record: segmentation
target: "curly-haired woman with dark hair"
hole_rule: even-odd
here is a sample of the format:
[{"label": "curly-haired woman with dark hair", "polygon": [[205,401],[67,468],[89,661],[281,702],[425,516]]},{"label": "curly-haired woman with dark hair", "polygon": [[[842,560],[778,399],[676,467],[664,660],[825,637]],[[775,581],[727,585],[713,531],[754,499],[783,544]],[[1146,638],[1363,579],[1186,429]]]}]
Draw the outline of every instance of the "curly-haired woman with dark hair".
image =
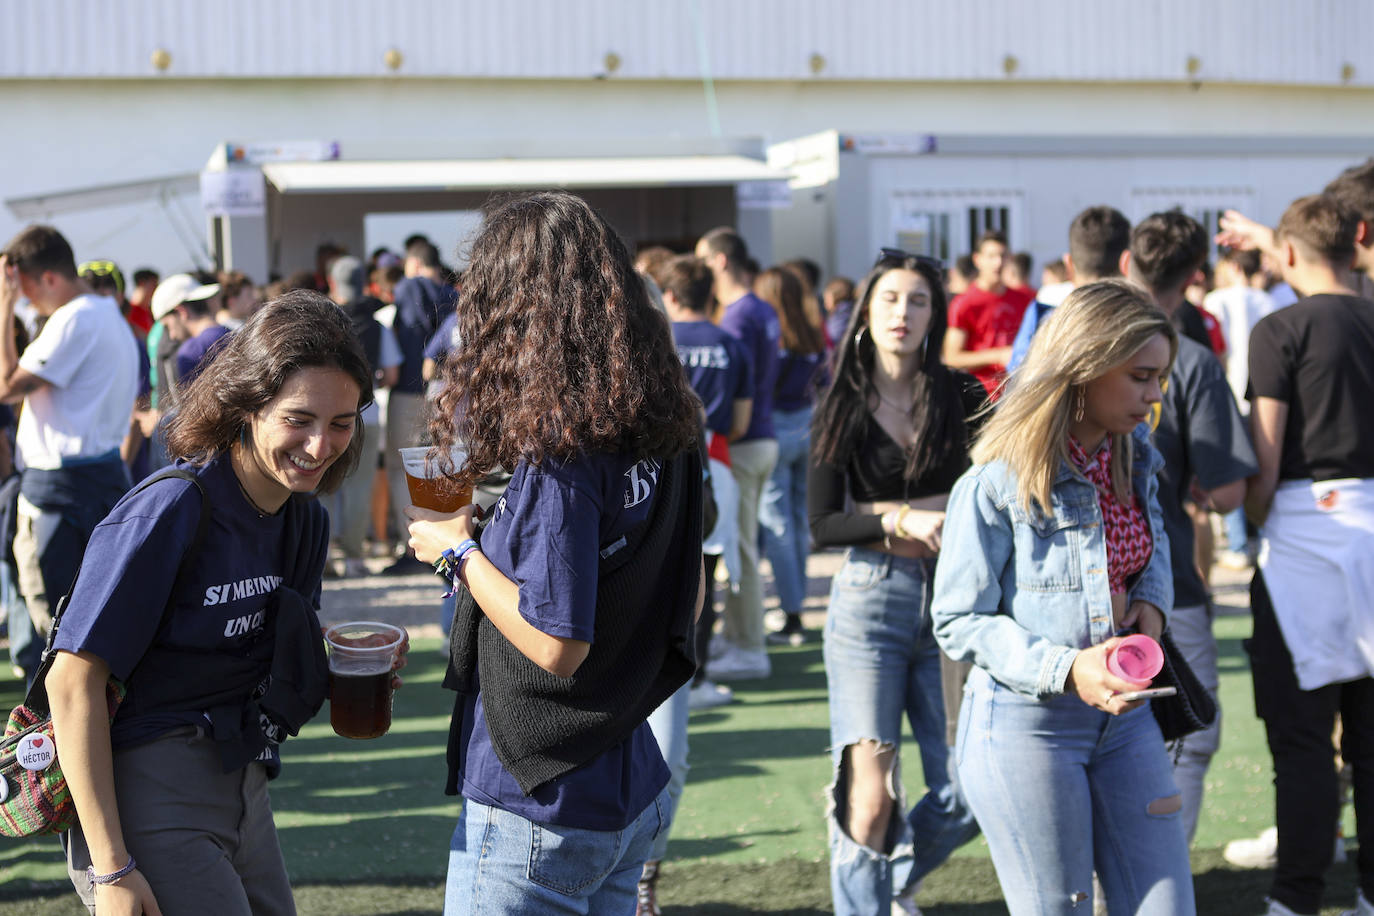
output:
[{"label": "curly-haired woman with dark hair", "polygon": [[[245,322],[182,395],[166,439],[179,468],[196,479],[154,478],[126,496],[93,532],[71,598],[54,639],[56,653],[47,681],[59,752],[81,822],[65,838],[72,881],[92,913],[295,913],[274,826],[265,783],[281,769],[276,740],[295,731],[318,709],[327,688],[317,614],[329,528],[323,507],[308,494],[335,489],[357,463],[360,439],[354,436],[360,409],[371,400],[371,370],[343,313],[315,292],[293,292],[269,304]],[[112,725],[107,715],[106,685],[112,675],[128,689]],[[271,676],[279,663],[295,666],[296,681]]]},{"label": "curly-haired woman with dark hair", "polygon": [[654,836],[667,821],[667,769],[645,718],[693,674],[691,625],[701,603],[701,468],[695,445],[698,403],[688,387],[664,316],[652,307],[623,245],[603,218],[576,196],[553,191],[510,200],[490,210],[473,244],[460,315],[461,346],[445,364],[445,387],[430,425],[437,455],[461,442],[469,456],[453,476],[464,486],[498,465],[514,469],[510,484],[477,532],[472,505],[448,516],[409,506],[411,543],[421,560],[436,561],[445,552],[460,587],[446,684],[458,690],[449,748],[449,791],[466,797],[450,850],[445,913],[635,913],[635,888]]},{"label": "curly-haired woman with dark hair", "polygon": [[[818,545],[849,547],[844,565],[833,579],[824,642],[835,775],[830,815],[831,886],[837,914],[887,912],[895,895],[908,904],[919,880],[978,830],[948,777],[946,723],[941,684],[941,656],[931,629],[930,582],[940,548],[945,502],[952,485],[968,465],[969,429],[983,399],[983,388],[973,376],[949,369],[939,360],[948,312],[938,267],[928,260],[885,248],[864,280],[836,358],[834,382],[818,406],[813,423],[808,502],[812,536]],[[919,746],[927,792],[909,812],[903,812],[898,762],[904,714]],[[911,844],[913,860],[899,863],[894,854],[904,838]]]}]

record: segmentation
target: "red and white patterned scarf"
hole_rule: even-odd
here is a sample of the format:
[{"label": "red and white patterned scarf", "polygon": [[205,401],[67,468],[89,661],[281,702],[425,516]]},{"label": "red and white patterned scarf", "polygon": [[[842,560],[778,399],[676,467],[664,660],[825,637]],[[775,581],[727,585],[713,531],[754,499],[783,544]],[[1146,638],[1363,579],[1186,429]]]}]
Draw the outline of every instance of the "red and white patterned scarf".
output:
[{"label": "red and white patterned scarf", "polygon": [[1148,522],[1140,509],[1134,491],[1129,506],[1123,506],[1115,497],[1110,476],[1111,436],[1107,436],[1094,455],[1088,456],[1083,446],[1071,435],[1068,442],[1069,455],[1076,467],[1096,487],[1104,526],[1110,591],[1114,594],[1126,592],[1126,579],[1145,567],[1152,553],[1152,538]]}]

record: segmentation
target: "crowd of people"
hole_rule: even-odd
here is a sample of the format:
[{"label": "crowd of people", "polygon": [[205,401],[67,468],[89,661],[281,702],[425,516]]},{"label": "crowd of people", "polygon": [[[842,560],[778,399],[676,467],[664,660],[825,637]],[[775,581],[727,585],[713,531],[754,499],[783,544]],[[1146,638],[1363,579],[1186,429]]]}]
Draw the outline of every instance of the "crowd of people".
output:
[{"label": "crowd of people", "polygon": [[[242,273],[124,274],[111,261],[81,261],[52,227],[28,227],[0,255],[0,388],[6,545],[0,576],[14,666],[32,678],[61,597],[71,594],[48,679],[60,753],[82,821],[65,839],[73,883],[92,912],[200,912],[209,886],[228,912],[293,913],[265,786],[282,766],[277,744],[318,708],[324,685],[271,677],[284,655],[308,670],[324,577],[365,575],[370,541],[394,573],[441,569],[453,580],[440,617],[450,636],[448,790],[465,798],[450,849],[445,912],[658,913],[657,883],[689,763],[689,711],[735,702],[729,684],[772,677],[769,647],[823,643],[834,776],[825,798],[833,905],[838,914],[913,914],[922,879],[981,831],[1012,914],[1193,912],[1188,858],[1221,721],[1167,745],[1148,705],[1107,661],[1126,635],[1168,636],[1208,692],[1219,687],[1208,573],[1216,561],[1252,574],[1254,696],[1274,760],[1277,826],[1268,916],[1318,913],[1338,831],[1341,794],[1333,751],[1348,769],[1360,838],[1358,916],[1374,916],[1374,636],[1361,601],[1374,585],[1374,450],[1365,409],[1374,393],[1374,159],[1290,206],[1274,229],[1229,212],[1215,231],[1174,209],[1132,223],[1111,205],[1087,207],[1068,226],[1066,252],[1030,287],[1032,263],[990,229],[954,265],[885,247],[857,283],[800,258],[761,269],[734,228],[707,231],[691,252],[629,250],[600,215],[570,193],[527,194],[489,207],[460,274],[424,236],[362,258],[324,244],[313,267],[260,289]],[[420,443],[466,455],[447,481],[479,495],[455,514],[413,507],[395,449]],[[844,548],[819,635],[803,619],[812,549]],[[920,753],[925,789],[910,805],[899,766],[904,716]],[[114,682],[125,698],[111,722],[105,693]],[[765,615],[765,559],[779,606]]]}]

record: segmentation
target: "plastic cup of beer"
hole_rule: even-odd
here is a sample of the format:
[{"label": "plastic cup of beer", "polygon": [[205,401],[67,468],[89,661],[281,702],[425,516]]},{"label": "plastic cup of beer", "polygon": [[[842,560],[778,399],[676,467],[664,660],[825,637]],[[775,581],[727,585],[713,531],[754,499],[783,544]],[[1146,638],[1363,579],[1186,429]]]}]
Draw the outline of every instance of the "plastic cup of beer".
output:
[{"label": "plastic cup of beer", "polygon": [[390,729],[392,714],[392,666],[406,634],[401,628],[380,622],[357,621],[337,624],[326,629],[325,638],[329,652],[330,689],[330,720],[335,733],[345,738],[366,739],[380,737]]},{"label": "plastic cup of beer", "polygon": [[399,449],[411,500],[413,505],[443,513],[453,513],[472,501],[472,487],[459,488],[445,475],[458,472],[466,460],[466,451],[455,447],[450,453],[450,464],[446,468],[443,461],[431,458],[429,447],[422,446]]}]

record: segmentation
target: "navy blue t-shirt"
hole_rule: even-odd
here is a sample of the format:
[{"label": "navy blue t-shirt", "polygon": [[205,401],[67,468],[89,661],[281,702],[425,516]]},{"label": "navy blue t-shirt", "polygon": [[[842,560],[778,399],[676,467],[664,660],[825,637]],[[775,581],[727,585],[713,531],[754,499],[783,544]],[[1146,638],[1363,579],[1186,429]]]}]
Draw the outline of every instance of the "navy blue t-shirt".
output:
[{"label": "navy blue t-shirt", "polygon": [[448,315],[440,325],[424,348],[424,357],[437,363],[441,361],[456,345],[458,314],[454,311]]},{"label": "navy blue t-shirt", "polygon": [[812,405],[819,388],[823,386],[827,378],[824,352],[805,353],[783,350],[780,355],[778,376],[775,390],[774,409],[778,411],[797,411]]},{"label": "navy blue t-shirt", "polygon": [[425,348],[447,316],[454,311],[458,295],[452,287],[444,286],[424,276],[408,277],[398,283],[394,291],[396,310],[392,328],[403,355],[399,379],[393,390],[408,393],[421,393],[424,389],[422,370]]},{"label": "navy blue t-shirt", "polygon": [[776,383],[780,353],[781,328],[774,307],[752,293],[747,293],[726,307],[721,319],[721,327],[737,336],[750,356],[754,385],[754,391],[750,426],[740,441],[776,438],[772,417],[774,388]]},{"label": "navy blue t-shirt", "polygon": [[183,387],[188,386],[213,358],[212,349],[225,337],[231,333],[228,329],[221,325],[216,324],[187,340],[178,348],[175,358],[176,376],[179,385]]},{"label": "navy blue t-shirt", "polygon": [[719,434],[728,435],[732,424],[733,401],[753,398],[752,367],[747,353],[738,338],[707,320],[687,322],[673,322],[672,329],[679,356],[691,386],[705,407],[707,428]]},{"label": "navy blue t-shirt", "polygon": [[[89,651],[106,662],[115,677],[126,680],[153,641],[198,650],[231,649],[262,634],[268,597],[284,578],[284,511],[263,518],[244,496],[226,455],[197,468],[178,463],[197,473],[212,505],[212,518],[186,584],[178,594],[171,595],[182,559],[193,540],[202,508],[201,497],[189,480],[168,479],[125,497],[95,529],[84,554],[82,570],[59,629],[56,648],[72,652]],[[171,729],[191,723],[209,728],[208,719],[193,710],[126,717],[124,706],[111,729],[114,748],[146,742]],[[320,569],[309,577],[314,586],[305,591],[317,609],[320,602]],[[169,597],[175,604],[166,629],[159,634],[158,626]],[[311,556],[313,551],[301,550],[299,556]]]},{"label": "navy blue t-shirt", "polygon": [[[648,516],[656,492],[661,462],[597,454],[565,462],[549,460],[539,467],[519,463],[481,538],[481,550],[493,564],[519,587],[519,612],[528,623],[546,634],[590,642],[594,640],[599,553]],[[500,762],[490,741],[479,693],[469,700],[463,722],[460,766],[463,797],[507,810],[536,822],[603,831],[624,829],[657,795],[668,782],[669,772],[647,721],[640,724],[629,738],[570,773],[540,786],[528,797]]]}]

